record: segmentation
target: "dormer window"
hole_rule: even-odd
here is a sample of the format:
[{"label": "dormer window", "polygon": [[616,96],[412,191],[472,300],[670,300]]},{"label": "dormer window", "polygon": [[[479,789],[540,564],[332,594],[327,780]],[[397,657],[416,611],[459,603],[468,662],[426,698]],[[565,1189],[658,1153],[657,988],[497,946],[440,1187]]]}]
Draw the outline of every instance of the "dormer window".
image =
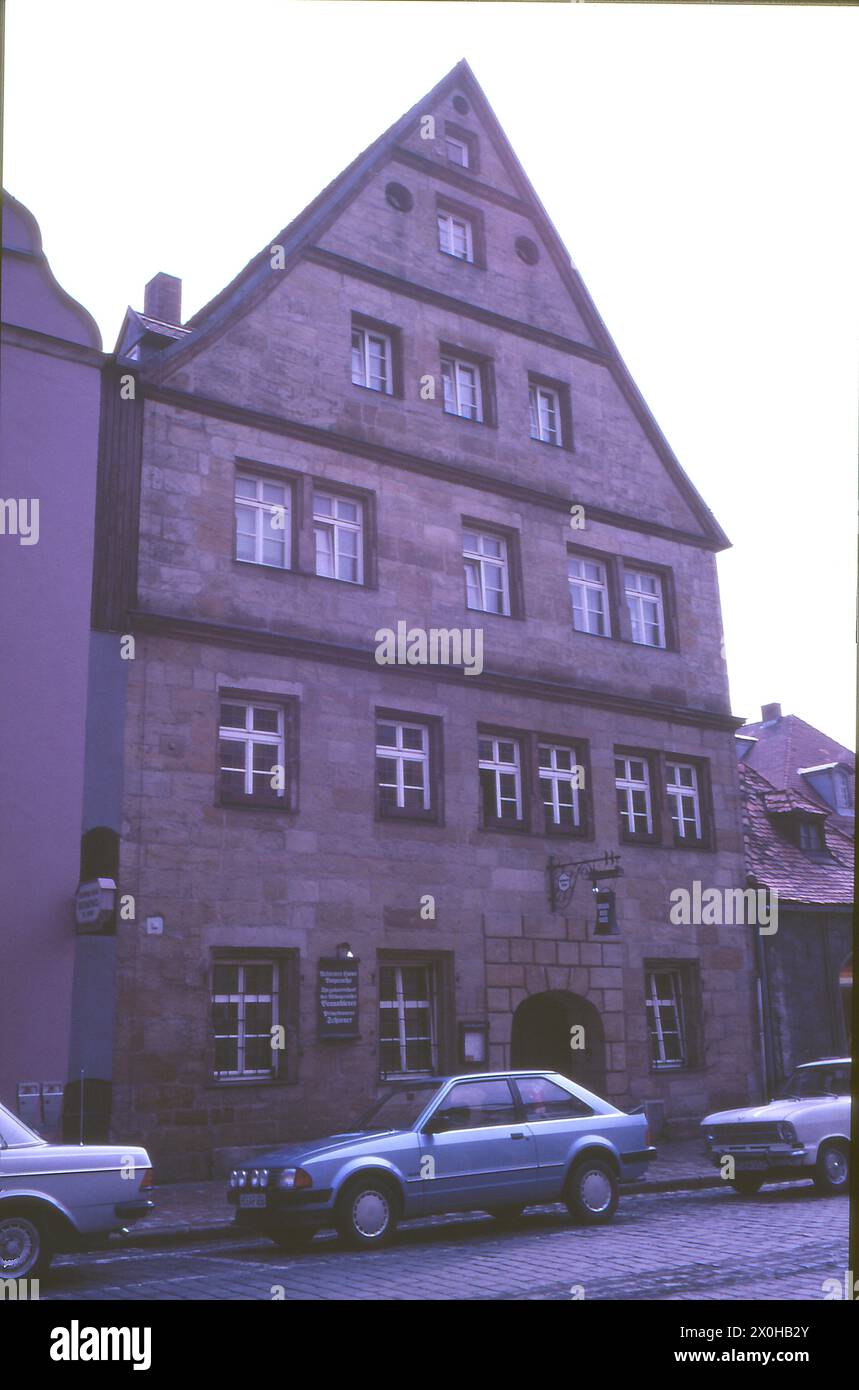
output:
[{"label": "dormer window", "polygon": [[816,821],[808,820],[798,820],[798,837],[799,847],[808,853],[823,853],[826,849],[822,825]]},{"label": "dormer window", "polygon": [[842,771],[835,771],[833,778],[835,808],[838,814],[851,817],[854,813],[854,803],[850,776]]}]

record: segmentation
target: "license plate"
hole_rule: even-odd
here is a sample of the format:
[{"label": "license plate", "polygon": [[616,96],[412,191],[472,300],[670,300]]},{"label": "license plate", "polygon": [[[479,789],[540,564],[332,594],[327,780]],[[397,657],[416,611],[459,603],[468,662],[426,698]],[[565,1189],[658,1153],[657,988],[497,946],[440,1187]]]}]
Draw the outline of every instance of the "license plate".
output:
[{"label": "license plate", "polygon": [[239,1195],[239,1206],[243,1208],[264,1208],[266,1205],[266,1198],[265,1194],[255,1193],[243,1193]]},{"label": "license plate", "polygon": [[762,1157],[756,1157],[736,1156],[735,1163],[737,1170],[765,1170],[768,1166],[768,1161]]}]

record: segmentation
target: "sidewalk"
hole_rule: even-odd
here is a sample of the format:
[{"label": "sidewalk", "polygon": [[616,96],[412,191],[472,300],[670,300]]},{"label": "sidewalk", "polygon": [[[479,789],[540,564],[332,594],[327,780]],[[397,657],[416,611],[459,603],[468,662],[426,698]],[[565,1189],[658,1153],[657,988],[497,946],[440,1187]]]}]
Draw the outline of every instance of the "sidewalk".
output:
[{"label": "sidewalk", "polygon": [[[137,1245],[158,1243],[165,1241],[222,1237],[234,1233],[232,1209],[226,1201],[226,1181],[221,1179],[207,1182],[166,1184],[154,1187],[151,1194],[156,1204],[153,1214],[132,1230],[123,1243]],[[717,1170],[707,1161],[701,1151],[701,1141],[697,1139],[667,1141],[657,1146],[657,1158],[651,1163],[645,1180],[623,1185],[622,1193],[634,1194],[652,1192],[688,1191],[721,1186]]]}]

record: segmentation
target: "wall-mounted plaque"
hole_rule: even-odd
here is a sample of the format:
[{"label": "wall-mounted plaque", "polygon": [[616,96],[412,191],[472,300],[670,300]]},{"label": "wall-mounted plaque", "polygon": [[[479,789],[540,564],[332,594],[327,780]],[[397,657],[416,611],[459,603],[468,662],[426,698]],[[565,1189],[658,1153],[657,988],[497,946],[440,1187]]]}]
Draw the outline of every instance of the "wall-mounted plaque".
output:
[{"label": "wall-mounted plaque", "polygon": [[341,959],[332,957],[319,959],[318,996],[318,1038],[324,1039],[358,1038],[358,1012],[359,1000],[358,987],[359,963],[357,959]]}]

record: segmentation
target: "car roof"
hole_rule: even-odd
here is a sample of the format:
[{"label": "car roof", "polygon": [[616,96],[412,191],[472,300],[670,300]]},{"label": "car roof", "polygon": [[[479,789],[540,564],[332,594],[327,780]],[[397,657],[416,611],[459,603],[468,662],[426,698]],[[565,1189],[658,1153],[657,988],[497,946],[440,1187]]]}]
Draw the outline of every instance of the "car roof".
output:
[{"label": "car roof", "polygon": [[798,1064],[797,1069],[819,1066],[840,1064],[841,1065],[850,1065],[852,1060],[850,1057],[830,1057],[815,1060],[800,1064]]},{"label": "car roof", "polygon": [[563,1075],[551,1068],[535,1068],[486,1072],[469,1072],[434,1078],[426,1078],[425,1084],[435,1084],[440,1085],[455,1081],[476,1081],[535,1076],[558,1076]]}]

